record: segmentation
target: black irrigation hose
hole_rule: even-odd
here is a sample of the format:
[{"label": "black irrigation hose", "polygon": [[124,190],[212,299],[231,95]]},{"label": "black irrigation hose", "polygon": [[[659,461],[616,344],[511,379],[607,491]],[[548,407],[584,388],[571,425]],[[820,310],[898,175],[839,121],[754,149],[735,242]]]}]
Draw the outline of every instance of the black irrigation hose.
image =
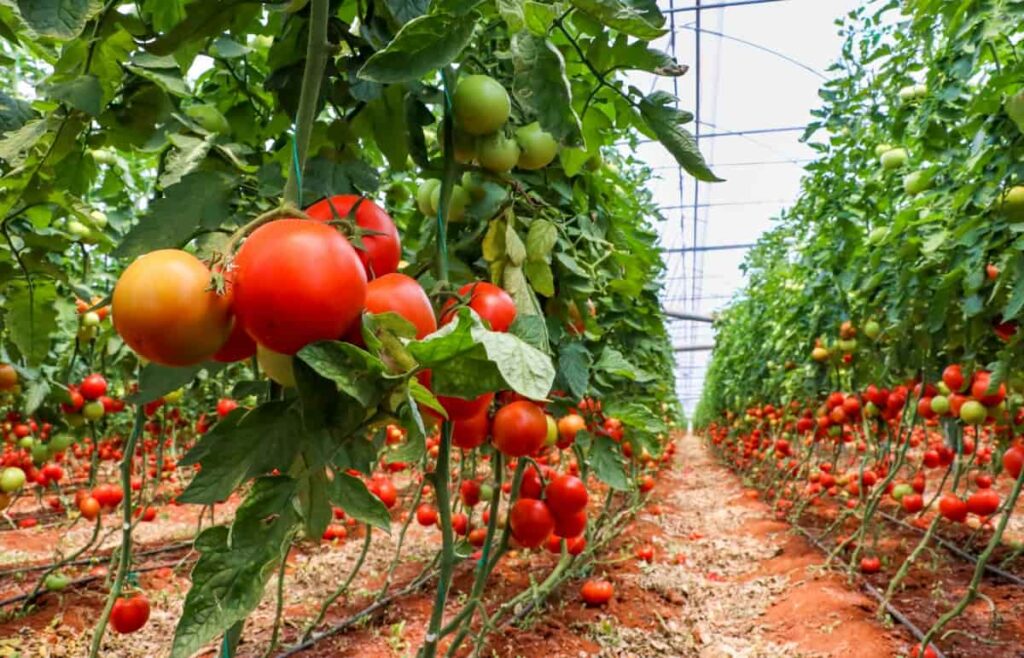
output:
[{"label": "black irrigation hose", "polygon": [[[41,590],[34,597],[38,599],[47,594],[59,594],[74,588],[80,587],[105,578],[107,574],[86,576],[69,582],[66,587],[56,592],[45,590]],[[31,592],[0,600],[0,608],[30,599],[32,596]],[[170,562],[152,566],[133,569],[133,573],[143,573],[176,566],[179,562]]]},{"label": "black irrigation hose", "polygon": [[[925,634],[911,621],[889,602],[885,600],[884,595],[864,579],[859,577],[858,581],[864,591],[868,593],[886,608],[887,613],[893,618],[909,630],[919,643],[923,642]],[[818,539],[805,529],[797,525],[792,525],[795,529],[802,533],[806,538],[824,554],[828,555],[829,551]],[[931,646],[936,658],[948,658],[933,642]]]},{"label": "black irrigation hose", "polygon": [[[133,557],[143,557],[192,547],[193,541],[189,540],[172,544],[158,548],[141,551],[133,551]],[[109,558],[111,552],[118,547],[106,548],[102,554],[98,553],[66,563],[64,567],[88,565]],[[0,570],[0,578],[12,575],[25,574],[37,571],[42,571],[51,567],[53,563]]]},{"label": "black irrigation hose", "polygon": [[[938,544],[960,558],[973,564],[977,564],[978,557],[960,548],[951,542],[936,535],[932,537]],[[1024,586],[1024,579],[996,566],[986,563],[985,567],[985,571],[998,578],[1002,579],[1019,586]],[[891,522],[921,535],[925,534],[924,532],[883,511],[879,510],[878,513]]]},{"label": "black irrigation hose", "polygon": [[340,633],[388,605],[393,601],[418,589],[435,576],[435,571],[422,575],[403,588],[399,589],[385,597],[378,599],[362,610],[344,619],[339,623],[320,633],[315,634],[306,641],[288,648],[285,652],[279,654],[274,658],[288,658],[313,647],[319,642]]}]

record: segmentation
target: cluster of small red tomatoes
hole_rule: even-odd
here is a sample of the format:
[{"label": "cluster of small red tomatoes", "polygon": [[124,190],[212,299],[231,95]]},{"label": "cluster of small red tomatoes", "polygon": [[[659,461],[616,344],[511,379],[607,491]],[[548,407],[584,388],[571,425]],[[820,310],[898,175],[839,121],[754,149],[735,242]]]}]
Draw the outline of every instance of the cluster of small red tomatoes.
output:
[{"label": "cluster of small red tomatoes", "polygon": [[[256,356],[267,375],[283,385],[295,385],[290,356],[315,341],[344,339],[361,345],[361,313],[393,312],[413,324],[419,339],[437,330],[437,320],[429,299],[417,280],[397,272],[401,257],[400,237],[391,217],[371,200],[354,195],[338,195],[323,200],[306,209],[307,219],[288,218],[272,220],[254,229],[228,264],[214,264],[213,271],[192,254],[179,250],[159,250],[141,256],[123,272],[114,289],[112,304],[114,326],[126,343],[144,359],[168,366],[189,366],[211,359],[229,363]],[[469,305],[497,331],[507,331],[516,316],[515,303],[504,290],[485,281],[465,285],[458,293],[469,298]],[[345,225],[361,247],[358,251],[336,225]],[[223,283],[220,290],[210,282],[218,279]]]}]

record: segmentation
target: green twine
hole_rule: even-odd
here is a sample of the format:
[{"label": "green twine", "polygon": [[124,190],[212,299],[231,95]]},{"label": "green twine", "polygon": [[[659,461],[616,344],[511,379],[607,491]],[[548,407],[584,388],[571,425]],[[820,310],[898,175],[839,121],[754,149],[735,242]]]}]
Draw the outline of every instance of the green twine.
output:
[{"label": "green twine", "polygon": [[299,205],[301,205],[303,183],[302,178],[302,169],[299,156],[297,140],[297,130],[293,123],[292,156],[293,154],[293,167],[295,172],[297,185]]}]

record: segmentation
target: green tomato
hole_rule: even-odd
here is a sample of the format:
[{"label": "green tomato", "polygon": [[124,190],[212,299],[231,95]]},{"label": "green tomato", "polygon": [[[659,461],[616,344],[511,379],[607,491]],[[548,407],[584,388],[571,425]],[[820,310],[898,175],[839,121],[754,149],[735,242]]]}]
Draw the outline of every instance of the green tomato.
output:
[{"label": "green tomato", "polygon": [[908,194],[915,195],[928,189],[931,185],[931,179],[927,172],[923,171],[915,171],[905,176],[903,180],[904,191]]},{"label": "green tomato", "polygon": [[978,425],[984,422],[988,415],[988,411],[985,406],[975,400],[969,400],[963,404],[960,410],[960,418],[964,423],[972,425]]},{"label": "green tomato", "polygon": [[603,158],[600,153],[596,153],[596,154],[589,156],[584,165],[585,169],[592,172],[600,169],[604,163]]},{"label": "green tomato", "polygon": [[93,230],[84,224],[84,223],[77,220],[69,220],[66,225],[67,231],[78,238],[86,238],[90,236]]},{"label": "green tomato", "polygon": [[459,82],[452,100],[454,114],[460,128],[471,135],[480,136],[495,132],[507,123],[511,110],[511,103],[508,93],[498,81],[486,75],[477,74],[466,77]]},{"label": "green tomato", "polygon": [[894,486],[891,496],[897,501],[901,501],[904,496],[914,493],[914,489],[911,485],[904,483]]},{"label": "green tomato", "polygon": [[847,340],[839,340],[837,343],[841,351],[845,353],[851,353],[855,352],[857,347],[857,343],[856,339],[851,339]]},{"label": "green tomato", "polygon": [[11,493],[20,489],[24,484],[26,480],[26,476],[23,470],[17,467],[7,467],[0,474],[0,491],[7,493]]},{"label": "green tomato", "polygon": [[81,414],[77,413],[70,413],[65,415],[65,420],[71,428],[79,428],[85,425],[85,419]]},{"label": "green tomato", "polygon": [[90,311],[83,314],[81,323],[83,327],[93,328],[99,326],[101,322],[100,316],[95,311]]},{"label": "green tomato", "polygon": [[74,444],[76,438],[69,434],[61,434],[51,438],[49,443],[50,447],[53,452],[60,452],[65,450],[69,447]]},{"label": "green tomato", "polygon": [[1020,131],[1024,133],[1024,89],[1016,94],[1007,98],[1004,104],[1004,108],[1008,115],[1014,122]]},{"label": "green tomato", "polygon": [[493,487],[489,484],[485,483],[480,485],[480,496],[481,500],[485,501],[489,501],[493,500],[495,491]]},{"label": "green tomato", "polygon": [[951,408],[949,399],[944,395],[936,395],[931,400],[930,407],[933,412],[939,415],[947,415],[950,411]]},{"label": "green tomato", "polygon": [[266,348],[261,345],[257,345],[257,360],[259,365],[270,379],[285,387],[296,387],[292,356],[278,353]]},{"label": "green tomato", "polygon": [[881,332],[880,324],[874,320],[868,320],[863,327],[863,332],[865,336],[872,340],[877,339]]},{"label": "green tomato", "polygon": [[437,179],[426,179],[419,187],[417,191],[417,205],[421,213],[426,216],[433,216],[436,212],[436,206],[433,205],[433,197],[435,190],[440,189],[441,181]]},{"label": "green tomato", "polygon": [[880,157],[884,153],[894,148],[891,145],[883,143],[876,146],[874,152],[876,157]]},{"label": "green tomato", "polygon": [[111,151],[104,149],[97,149],[95,150],[89,150],[88,153],[96,163],[103,164],[112,165],[116,163],[117,159],[116,155]]},{"label": "green tomato", "polygon": [[472,201],[481,201],[486,195],[486,190],[481,181],[473,172],[467,171],[462,175],[462,187],[468,191]]},{"label": "green tomato", "polygon": [[909,158],[908,152],[902,148],[894,148],[887,151],[880,156],[880,161],[883,169],[888,170],[896,169],[905,165]]},{"label": "green tomato", "polygon": [[37,442],[32,446],[31,455],[33,462],[39,465],[50,459],[52,455],[49,446],[46,444],[41,442]]},{"label": "green tomato", "polygon": [[[467,164],[471,162],[476,158],[477,152],[477,138],[473,135],[456,127],[453,133],[453,154],[455,161],[461,164]],[[438,140],[443,149],[445,133],[443,129],[438,131]]]},{"label": "green tomato", "polygon": [[937,384],[936,387],[941,395],[947,396],[951,394],[952,391],[950,389],[944,382],[940,380]]},{"label": "green tomato", "polygon": [[108,221],[107,215],[103,212],[99,210],[94,210],[89,213],[89,218],[93,226],[97,229],[102,229],[107,225]]},{"label": "green tomato", "polygon": [[520,154],[520,149],[515,140],[507,138],[503,133],[496,133],[480,139],[478,153],[478,161],[484,168],[497,173],[508,173],[517,164]]},{"label": "green tomato", "polygon": [[182,399],[184,395],[184,391],[180,388],[175,390],[168,393],[163,396],[165,403],[170,404],[175,404],[179,403]]},{"label": "green tomato", "polygon": [[550,446],[555,445],[558,439],[559,435],[557,423],[551,415],[546,415],[547,427],[548,431],[545,441],[545,446]]},{"label": "green tomato", "polygon": [[98,334],[98,326],[88,326],[84,325],[79,327],[77,334],[79,341],[83,343],[87,343],[95,339]]},{"label": "green tomato", "polygon": [[47,575],[44,581],[44,586],[46,590],[51,592],[64,590],[70,584],[70,579],[65,575],[58,572]]},{"label": "green tomato", "polygon": [[1000,208],[1003,213],[1010,218],[1016,220],[1020,220],[1024,219],[1024,185],[1017,185],[1012,187],[1003,194],[1000,204]]},{"label": "green tomato", "polygon": [[31,437],[24,437],[18,440],[18,444],[19,448],[31,451],[36,441]]},{"label": "green tomato", "polygon": [[888,237],[889,231],[889,227],[880,227],[873,228],[868,237],[868,243],[871,245],[876,245],[884,241]]},{"label": "green tomato", "polygon": [[103,418],[105,411],[103,404],[97,400],[85,404],[82,409],[82,416],[88,421],[95,422]]},{"label": "green tomato", "polygon": [[[470,194],[464,188],[459,185],[453,185],[448,212],[448,219],[452,222],[458,222],[464,218],[465,211],[470,202]],[[441,187],[439,184],[434,190],[431,196],[431,203],[435,213],[440,206],[440,199]]]},{"label": "green tomato", "polygon": [[877,417],[879,413],[879,410],[877,406],[870,402],[868,402],[864,408],[864,415],[869,418]]},{"label": "green tomato", "polygon": [[518,168],[528,170],[534,170],[544,168],[553,161],[558,152],[558,143],[550,133],[544,131],[537,121],[516,129],[516,139],[521,149],[521,153],[517,163]]}]

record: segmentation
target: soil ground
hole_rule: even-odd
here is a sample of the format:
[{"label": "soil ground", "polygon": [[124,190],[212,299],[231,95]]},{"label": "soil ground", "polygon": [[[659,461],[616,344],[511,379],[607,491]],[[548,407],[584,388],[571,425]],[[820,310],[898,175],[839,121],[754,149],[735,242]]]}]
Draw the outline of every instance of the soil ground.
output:
[{"label": "soil ground", "polygon": [[[504,657],[671,656],[702,658],[891,658],[906,654],[912,639],[900,629],[887,629],[873,618],[874,602],[849,587],[838,575],[821,571],[822,554],[773,518],[767,506],[751,497],[732,474],[716,463],[696,437],[680,437],[675,466],[661,477],[648,505],[602,555],[592,574],[612,581],[616,595],[606,607],[588,609],[579,598],[579,582],[569,582],[556,591],[545,610],[528,619],[525,626],[493,633],[487,654]],[[0,656],[38,656],[73,658],[86,656],[91,627],[104,601],[100,583],[57,595],[47,595],[32,614],[0,622]],[[395,601],[369,620],[298,655],[306,658],[356,656],[369,658],[414,655],[423,637],[434,591],[429,587]],[[283,645],[294,644],[331,590],[344,579],[361,549],[361,534],[355,531],[346,542],[293,550],[286,572]],[[153,607],[151,622],[141,631],[128,637],[108,634],[102,654],[105,658],[158,658],[165,657],[187,589],[188,563],[178,554],[154,558],[154,568],[139,575],[140,584],[148,591]],[[362,573],[350,592],[327,611],[327,626],[364,607],[383,583],[400,518],[390,539],[378,532]],[[494,602],[530,586],[530,577],[547,572],[556,558],[548,553],[517,553],[507,555],[487,587]],[[275,608],[276,578],[272,578],[263,601],[248,621],[238,658],[260,657],[268,644]],[[403,561],[392,580],[397,585],[412,580],[439,545],[439,532],[410,525]],[[39,529],[1,532],[4,562],[32,563],[45,560],[54,543],[39,540]],[[167,519],[158,524],[143,524],[146,545],[175,541],[197,518],[184,508],[164,508]],[[458,609],[457,597],[471,585],[469,564],[458,569],[449,615]],[[655,559],[649,564],[633,555],[640,545],[652,545]],[[0,591],[12,592],[18,579],[0,580]],[[194,657],[216,657],[215,647]],[[72,545],[81,530],[63,540]]]}]

